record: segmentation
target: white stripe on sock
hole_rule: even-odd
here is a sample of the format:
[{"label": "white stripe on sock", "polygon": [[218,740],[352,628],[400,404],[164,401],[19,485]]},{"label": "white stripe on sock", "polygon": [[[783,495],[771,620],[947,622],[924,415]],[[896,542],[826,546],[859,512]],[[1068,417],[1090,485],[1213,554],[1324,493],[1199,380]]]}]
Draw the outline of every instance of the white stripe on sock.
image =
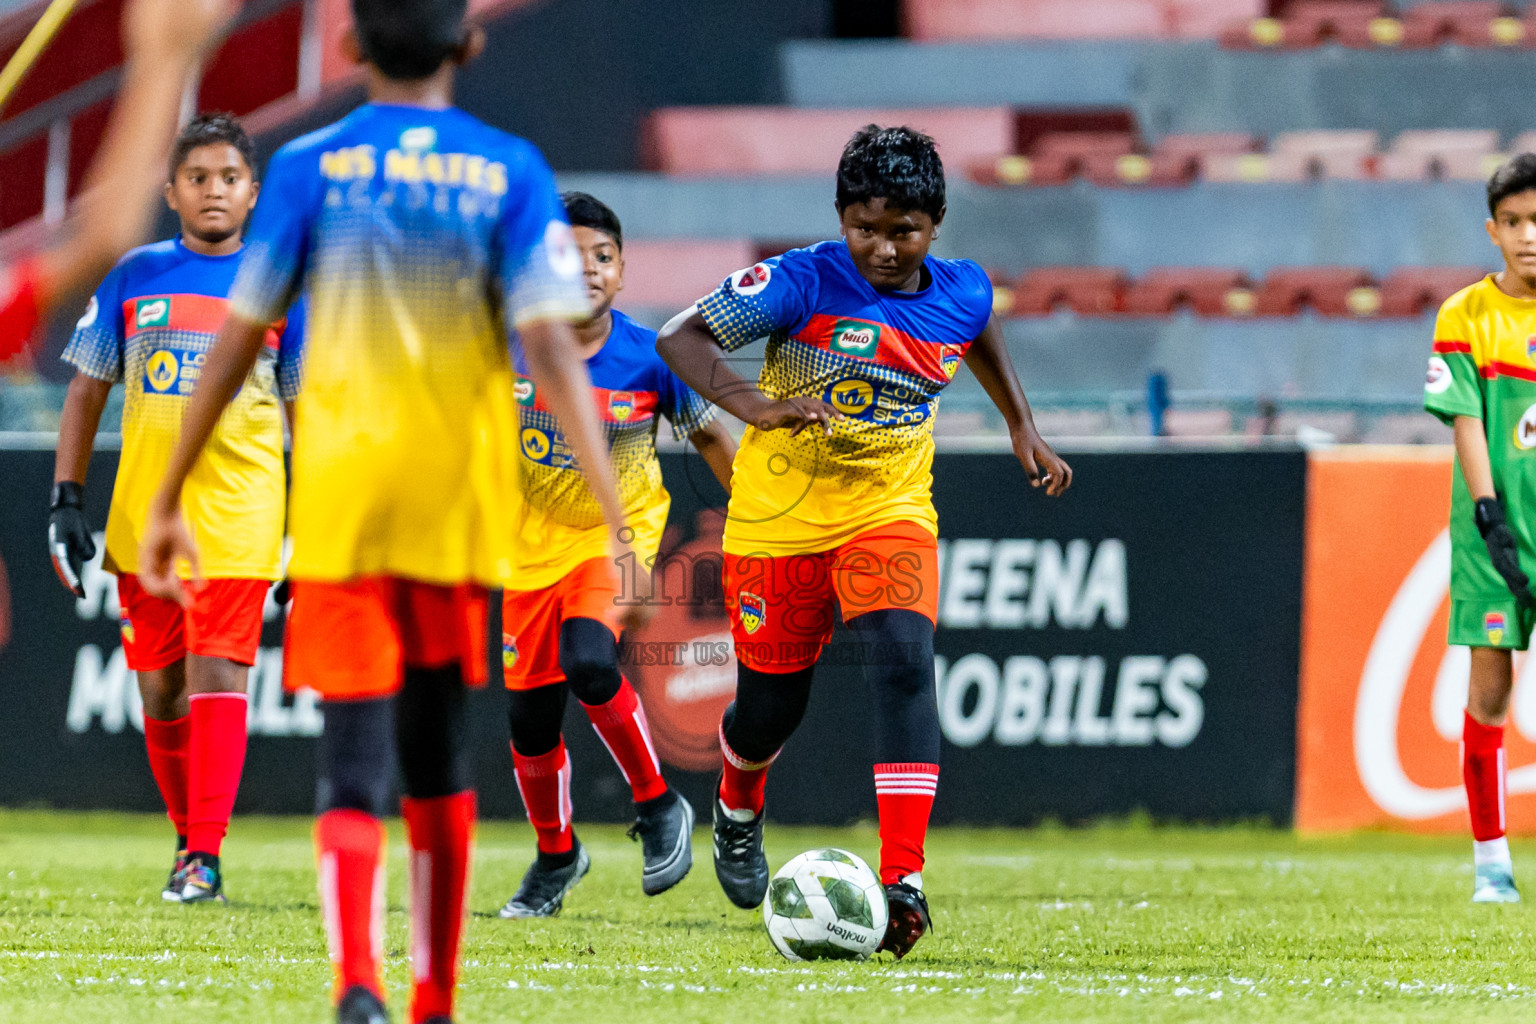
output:
[{"label": "white stripe on sock", "polygon": [[419,984],[431,979],[431,952],[432,948],[431,913],[432,856],[429,851],[413,850],[411,855],[410,878],[412,897],[411,931],[413,976]]},{"label": "white stripe on sock", "polygon": [[319,887],[330,960],[337,965],[342,962],[342,949],[337,876],[338,872],[335,852],[326,851],[322,854],[319,867]]}]

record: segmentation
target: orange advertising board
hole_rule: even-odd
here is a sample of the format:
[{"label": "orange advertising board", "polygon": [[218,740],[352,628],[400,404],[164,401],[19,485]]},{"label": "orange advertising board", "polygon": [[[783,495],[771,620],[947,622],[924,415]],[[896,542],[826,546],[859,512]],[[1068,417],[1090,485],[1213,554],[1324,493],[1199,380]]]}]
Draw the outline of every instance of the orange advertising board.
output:
[{"label": "orange advertising board", "polygon": [[[1295,822],[1299,829],[1317,831],[1383,826],[1421,831],[1464,831],[1469,827],[1459,764],[1459,746],[1469,664],[1467,648],[1448,648],[1450,550],[1447,530],[1452,464],[1450,449],[1361,448],[1314,454],[1309,468]],[[1536,661],[1516,653],[1514,696],[1506,735],[1509,830],[1536,832]]]}]

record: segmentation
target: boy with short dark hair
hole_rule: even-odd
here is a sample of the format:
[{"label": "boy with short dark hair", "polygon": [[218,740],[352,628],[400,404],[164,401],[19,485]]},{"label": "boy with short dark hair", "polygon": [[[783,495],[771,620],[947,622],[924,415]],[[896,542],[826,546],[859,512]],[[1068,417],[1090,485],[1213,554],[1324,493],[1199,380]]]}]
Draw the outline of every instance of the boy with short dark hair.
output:
[{"label": "boy with short dark hair", "polygon": [[1526,501],[1534,479],[1530,449],[1536,448],[1536,330],[1536,155],[1523,153],[1498,168],[1488,182],[1486,231],[1504,259],[1504,268],[1453,295],[1439,310],[1425,387],[1424,408],[1453,427],[1456,453],[1450,524],[1452,555],[1449,644],[1471,647],[1469,689],[1462,739],[1463,774],[1474,840],[1474,902],[1519,902],[1505,829],[1505,769],[1503,733],[1512,687],[1512,650],[1527,650],[1536,614],[1527,572],[1536,562],[1536,542]]},{"label": "boy with short dark hair", "polygon": [[124,383],[123,445],[107,523],[104,569],[117,574],[124,654],[140,685],[148,759],[177,836],[177,857],[161,896],[186,903],[223,899],[222,845],[236,796],[246,750],[247,676],[256,659],[268,587],[280,576],[285,497],[282,406],[298,394],[304,328],[301,304],[265,333],[265,346],[188,486],[188,511],[205,548],[207,582],[187,590],[185,606],[147,594],[137,577],[140,533],[151,497],[169,460],[201,364],[227,314],[229,293],[243,249],[242,232],[257,199],[253,144],[239,122],[225,113],[193,119],[175,140],[164,191],[166,202],[180,219],[181,232],[172,239],[133,251],[101,282],[62,357],[76,367],[61,420],[49,530],[50,549],[59,578],[77,596],[83,596],[82,568],[96,553],[83,508],[85,478],[100,417],[114,383]]},{"label": "boy with short dark hair", "polygon": [[[187,410],[181,441],[151,508],[141,559],[146,588],[174,597],[174,564],[185,558],[197,572],[198,549],[180,516],[182,485],[260,348],[260,326],[302,290],[308,298],[310,329],[295,432],[290,509],[292,604],[285,645],[285,681],[321,693],[325,723],[320,743],[315,836],[323,913],[336,972],[337,1015],[342,1024],[380,1024],[388,1019],[383,1003],[384,824],[398,764],[411,876],[413,1024],[451,1020],[475,810],[466,707],[468,688],[485,684],[488,589],[514,583],[517,415],[509,343],[514,340],[584,472],[610,533],[610,554],[627,556],[617,532],[625,522],[570,323],[590,314],[580,283],[580,262],[545,160],[531,144],[490,128],[451,105],[455,70],[483,48],[484,32],[466,25],[466,0],[351,0],[355,26],[343,43],[365,66],[369,103],[328,127],[286,145],[274,157],[225,325]],[[639,624],[644,608],[626,606],[626,621]]]},{"label": "boy with short dark hair", "polygon": [[[537,835],[537,857],[500,913],[505,918],[545,917],[558,913],[565,896],[587,871],[590,859],[571,826],[571,766],[561,736],[568,692],[575,695],[625,776],[637,807],[632,835],[643,844],[642,891],[655,896],[679,883],[691,867],[692,806],[664,782],[642,705],[618,664],[620,573],[611,560],[599,510],[575,466],[563,455],[565,440],[532,380],[518,380],[518,401],[523,406],[521,543],[516,588],[505,590],[503,601],[503,661],[509,704],[512,753],[518,788]],[[589,194],[569,191],[561,196],[582,260],[592,315],[575,327],[612,457],[640,564],[626,571],[645,572],[653,565],[670,506],[655,448],[659,418],[667,417],[677,438],[688,437],[728,491],[735,444],[711,407],[672,373],[655,351],[655,334],[612,307],[624,276],[622,226],[613,211]]]},{"label": "boy with short dark hair", "polygon": [[[932,140],[918,131],[870,125],[853,136],[840,159],[835,197],[844,239],[796,250],[738,272],[663,329],[657,348],[681,378],[710,400],[748,423],[736,464],[724,543],[724,592],[739,661],[737,695],[721,722],[723,773],[714,808],[716,874],[730,899],[743,909],[761,905],[769,882],[762,830],[766,772],[806,710],[815,662],[832,634],[835,606],[866,650],[883,653],[863,665],[876,705],[876,788],[881,838],[880,876],[886,890],[891,920],[882,947],[903,957],[931,924],[922,882],[924,836],[937,785],[940,736],[935,694],[933,640],[938,594],[937,523],[931,498],[932,422],[940,393],[965,360],[1004,416],[1016,452],[1032,484],[1058,496],[1071,484],[1071,471],[1037,433],[992,311],[991,281],[975,262],[934,258],[928,251],[946,212],[943,166]],[[757,387],[731,369],[725,354],[766,335],[769,339]]]}]

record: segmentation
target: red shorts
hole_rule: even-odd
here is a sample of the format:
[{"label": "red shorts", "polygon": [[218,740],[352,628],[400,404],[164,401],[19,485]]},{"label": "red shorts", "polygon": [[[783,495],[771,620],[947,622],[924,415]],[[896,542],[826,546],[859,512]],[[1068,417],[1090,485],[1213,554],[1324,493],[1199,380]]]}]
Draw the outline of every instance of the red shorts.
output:
[{"label": "red shorts", "polygon": [[458,662],[468,684],[482,687],[486,680],[487,590],[475,584],[443,586],[381,575],[340,582],[295,581],[286,635],[284,677],[287,689],[310,688],[329,700],[369,699],[393,695],[400,688],[405,668],[440,668]]},{"label": "red shorts", "polygon": [[147,594],[135,574],[120,574],[118,580],[122,641],[128,667],[136,672],[161,670],[183,659],[187,653],[225,659],[247,666],[254,665],[259,646],[265,597],[271,584],[268,580],[244,579],[207,579],[199,589],[186,582],[184,587],[191,600],[187,607]]},{"label": "red shorts", "polygon": [[620,579],[611,558],[595,558],[582,563],[551,587],[530,591],[505,591],[503,597],[502,661],[505,686],[512,690],[527,690],[559,682],[565,678],[558,661],[559,635],[561,624],[568,619],[587,618],[602,622],[618,637],[621,631],[617,601],[620,591]]},{"label": "red shorts", "polygon": [[736,656],[742,664],[760,671],[782,673],[800,670],[815,663],[832,634],[838,604],[844,621],[877,609],[900,608],[916,611],[936,622],[939,574],[936,537],[920,524],[899,521],[870,530],[833,549],[820,552],[783,556],[725,554],[723,576],[724,600],[731,619]]}]

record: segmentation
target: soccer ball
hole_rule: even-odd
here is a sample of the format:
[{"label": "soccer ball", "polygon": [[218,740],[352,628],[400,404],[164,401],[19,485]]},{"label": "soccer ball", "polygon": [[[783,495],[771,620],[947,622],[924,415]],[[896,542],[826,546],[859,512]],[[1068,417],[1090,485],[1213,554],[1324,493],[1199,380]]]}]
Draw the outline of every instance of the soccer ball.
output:
[{"label": "soccer ball", "polygon": [[885,894],[876,874],[857,855],[838,849],[819,849],[802,853],[785,864],[771,880],[763,909],[766,928],[775,948],[788,960],[842,959],[863,960],[875,951],[884,937],[889,914]]}]

